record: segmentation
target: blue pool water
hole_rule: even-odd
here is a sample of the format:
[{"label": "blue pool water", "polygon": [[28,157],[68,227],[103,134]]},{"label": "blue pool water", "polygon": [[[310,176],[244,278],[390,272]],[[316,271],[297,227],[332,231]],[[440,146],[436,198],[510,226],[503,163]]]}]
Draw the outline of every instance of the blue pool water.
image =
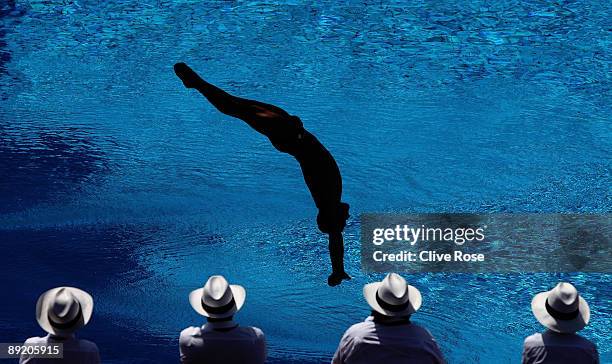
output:
[{"label": "blue pool water", "polygon": [[[329,361],[343,330],[369,313],[361,295],[362,284],[381,277],[359,273],[358,214],[377,211],[431,212],[448,211],[493,212],[610,212],[612,207],[611,38],[610,1],[534,1],[362,2],[340,1],[271,3],[238,1],[0,0],[0,285],[3,297],[0,309],[0,342],[16,342],[41,332],[33,318],[37,295],[54,285],[71,284],[91,291],[96,301],[94,320],[81,334],[98,342],[105,363],[166,363],[177,361],[177,336],[182,328],[203,321],[188,307],[187,294],[216,272],[248,287],[248,299],[239,321],[261,327],[268,336],[270,363],[316,363]],[[564,279],[573,282],[592,306],[592,324],[582,332],[599,346],[603,362],[612,362],[610,343],[612,314],[610,274],[522,274],[509,275],[421,274],[406,277],[423,292],[424,306],[413,319],[431,329],[450,363],[517,363],[523,337],[541,329],[529,310],[532,295]],[[295,160],[277,151],[240,121],[219,114],[199,96],[184,89],[171,70],[174,62],[187,61],[208,80],[236,94],[273,103],[301,117],[307,127],[334,153],[344,176],[345,198],[353,212],[346,231],[349,270],[355,279],[334,289],[327,287],[328,261],[325,236],[316,231],[316,212]]]}]

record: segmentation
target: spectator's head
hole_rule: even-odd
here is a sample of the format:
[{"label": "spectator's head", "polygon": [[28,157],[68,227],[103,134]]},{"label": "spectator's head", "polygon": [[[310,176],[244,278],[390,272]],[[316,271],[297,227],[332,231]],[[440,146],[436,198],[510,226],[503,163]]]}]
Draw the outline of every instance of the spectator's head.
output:
[{"label": "spectator's head", "polygon": [[364,297],[374,312],[381,317],[392,318],[407,318],[421,307],[422,299],[419,290],[412,286],[407,284],[404,278],[395,273],[390,273],[380,282],[376,282],[365,285],[363,289]]},{"label": "spectator's head", "polygon": [[224,320],[231,319],[236,312],[241,309],[245,301],[246,295],[246,291],[242,286],[236,285],[230,285],[224,277],[219,275],[215,275],[210,277],[203,288],[197,289],[191,292],[189,296],[190,304],[197,313],[208,318],[212,321]]},{"label": "spectator's head", "polygon": [[79,289],[71,287],[58,287],[47,291],[40,296],[37,303],[36,312],[37,320],[42,329],[53,335],[60,336],[68,336],[87,324],[91,318],[93,310],[93,298],[87,293]]},{"label": "spectator's head", "polygon": [[544,326],[553,331],[561,333],[573,333],[578,331],[585,327],[588,323],[590,318],[590,310],[587,303],[578,293],[576,289],[572,284],[561,282],[555,286],[552,290],[540,293],[535,296],[532,301],[532,311],[537,320]]}]

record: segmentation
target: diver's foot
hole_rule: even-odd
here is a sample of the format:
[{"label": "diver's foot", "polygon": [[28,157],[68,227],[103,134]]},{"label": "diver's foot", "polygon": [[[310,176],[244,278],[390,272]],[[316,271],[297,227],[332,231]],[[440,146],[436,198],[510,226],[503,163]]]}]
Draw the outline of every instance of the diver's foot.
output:
[{"label": "diver's foot", "polygon": [[186,88],[195,88],[203,82],[203,81],[199,75],[183,62],[174,64],[174,70],[176,74],[182,81]]},{"label": "diver's foot", "polygon": [[352,279],[346,272],[342,271],[343,272],[332,272],[332,273],[328,278],[328,285],[333,287],[339,285],[344,280],[348,280]]}]

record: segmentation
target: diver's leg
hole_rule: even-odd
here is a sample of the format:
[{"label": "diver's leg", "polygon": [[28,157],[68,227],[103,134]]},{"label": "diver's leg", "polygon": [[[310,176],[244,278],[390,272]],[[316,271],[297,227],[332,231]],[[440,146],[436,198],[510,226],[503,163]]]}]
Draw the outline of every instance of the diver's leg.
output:
[{"label": "diver's leg", "polygon": [[344,267],[344,248],[343,237],[341,232],[335,232],[329,234],[329,250],[332,267],[332,272],[328,279],[328,284],[331,286],[335,286],[341,283],[345,279],[351,279],[351,277],[345,272]]},{"label": "diver's leg", "polygon": [[177,63],[174,67],[175,72],[187,88],[193,88],[197,90],[214,106],[221,112],[227,115],[241,119],[257,131],[269,137],[274,131],[278,131],[279,121],[281,126],[286,123],[290,116],[287,112],[276,106],[252,100],[236,97],[209,83],[204,80],[194,71],[190,67],[183,63]]}]

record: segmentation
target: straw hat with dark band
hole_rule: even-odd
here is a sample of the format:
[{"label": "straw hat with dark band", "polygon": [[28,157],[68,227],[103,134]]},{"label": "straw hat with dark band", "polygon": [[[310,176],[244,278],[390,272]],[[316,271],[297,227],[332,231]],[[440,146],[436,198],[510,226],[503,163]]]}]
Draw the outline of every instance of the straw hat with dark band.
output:
[{"label": "straw hat with dark band", "polygon": [[45,331],[51,334],[61,336],[69,335],[87,324],[91,319],[93,308],[93,298],[86,292],[77,288],[71,287],[58,287],[47,291],[39,297],[36,308],[36,317],[39,324]]},{"label": "straw hat with dark band", "polygon": [[398,317],[410,315],[415,312],[420,308],[422,301],[422,296],[418,289],[406,283],[405,279],[396,273],[390,273],[380,282],[376,282],[365,285],[363,289],[363,293],[366,300],[373,310],[383,315],[391,317]]},{"label": "straw hat with dark band", "polygon": [[588,323],[590,318],[590,309],[587,303],[578,293],[575,287],[571,284],[562,282],[549,291],[539,293],[533,298],[531,306],[533,314],[540,323],[552,331],[563,333],[573,333],[578,331],[585,327]]},{"label": "straw hat with dark band", "polygon": [[203,288],[197,289],[191,292],[189,296],[190,303],[193,309],[201,315],[212,318],[226,318],[235,314],[244,304],[246,296],[246,291],[242,286],[236,285],[230,285],[224,277],[219,275],[215,275],[210,277]]}]

